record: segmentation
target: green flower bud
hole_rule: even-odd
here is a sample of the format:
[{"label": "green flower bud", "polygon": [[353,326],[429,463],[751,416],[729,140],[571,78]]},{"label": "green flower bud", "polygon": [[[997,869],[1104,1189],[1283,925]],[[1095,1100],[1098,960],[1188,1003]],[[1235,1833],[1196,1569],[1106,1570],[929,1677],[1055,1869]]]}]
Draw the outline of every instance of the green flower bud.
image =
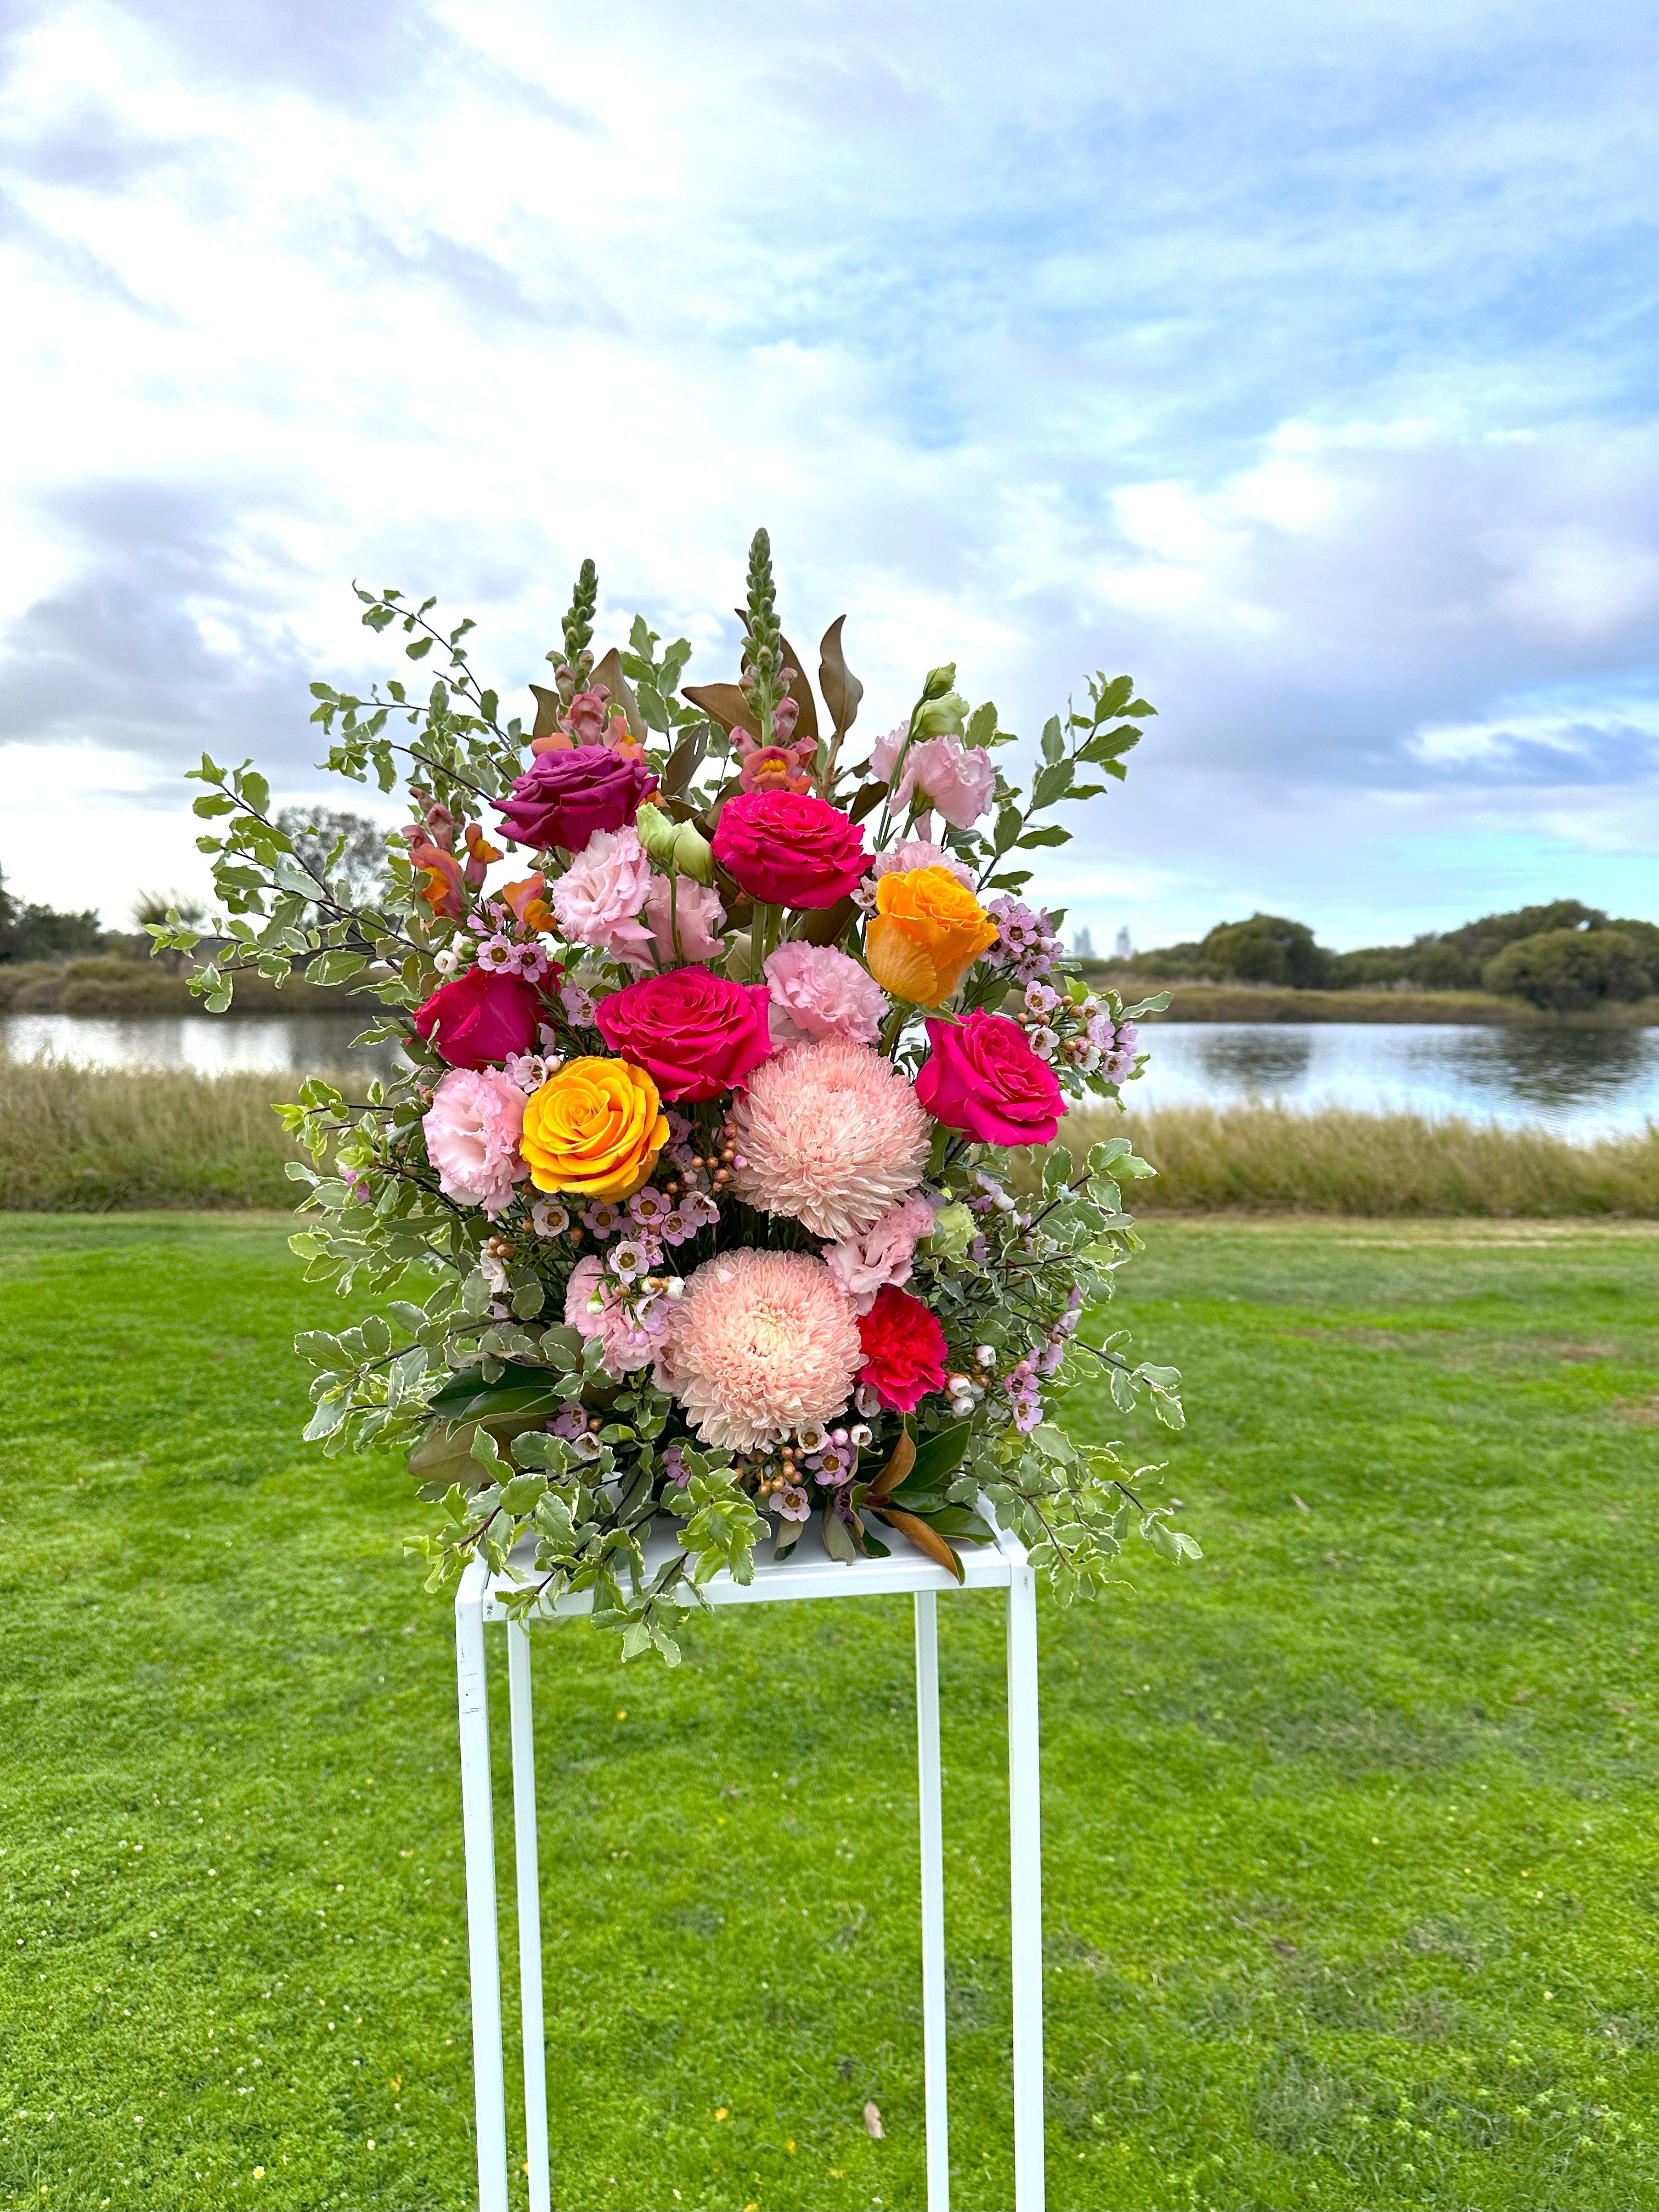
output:
[{"label": "green flower bud", "polygon": [[957,693],[951,690],[940,696],[925,698],[913,717],[913,736],[919,741],[942,734],[962,736],[965,730],[969,703]]},{"label": "green flower bud", "polygon": [[930,1250],[947,1261],[959,1259],[965,1254],[977,1231],[975,1218],[965,1203],[957,1200],[937,1212],[927,1240]]},{"label": "green flower bud", "polygon": [[714,867],[711,846],[691,821],[678,824],[672,842],[672,860],[675,868],[702,885],[712,884]]},{"label": "green flower bud", "polygon": [[931,670],[925,679],[922,694],[923,702],[939,699],[950,691],[954,685],[956,676],[956,664],[951,663]]},{"label": "green flower bud", "polygon": [[641,805],[637,810],[635,825],[641,844],[649,859],[660,866],[666,866],[672,859],[680,826],[669,816],[647,802]]}]

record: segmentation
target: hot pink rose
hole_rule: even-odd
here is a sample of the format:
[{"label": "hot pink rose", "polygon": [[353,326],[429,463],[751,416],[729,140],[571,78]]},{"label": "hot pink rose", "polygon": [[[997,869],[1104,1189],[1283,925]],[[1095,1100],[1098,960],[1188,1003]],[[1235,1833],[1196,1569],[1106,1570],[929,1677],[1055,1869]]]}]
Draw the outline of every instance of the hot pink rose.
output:
[{"label": "hot pink rose", "polygon": [[1052,1070],[1034,1053],[1020,1025],[1011,1018],[975,1009],[960,1024],[933,1018],[925,1023],[932,1050],[915,1080],[917,1099],[937,1121],[966,1133],[973,1141],[1007,1146],[1045,1145],[1054,1139],[1066,1104]]},{"label": "hot pink rose", "polygon": [[764,985],[740,985],[703,967],[689,966],[641,978],[598,1004],[596,1023],[611,1049],[649,1074],[665,1101],[705,1101],[727,1090],[744,1087],[748,1073],[773,1051],[769,1028],[769,994]]},{"label": "hot pink rose", "polygon": [[452,1067],[475,1069],[531,1049],[536,1042],[542,1006],[536,991],[520,977],[475,967],[438,988],[411,1017],[416,1029]]},{"label": "hot pink rose", "polygon": [[657,959],[665,966],[716,959],[725,949],[720,932],[726,918],[718,893],[684,875],[678,878],[678,890],[671,895],[671,883],[665,876],[652,875],[643,911],[644,921],[651,931]]},{"label": "hot pink rose", "polygon": [[580,853],[596,830],[616,830],[634,822],[638,805],[659,787],[656,775],[642,761],[623,755],[602,744],[543,751],[512,785],[510,799],[495,803],[507,834],[532,848],[556,847]]},{"label": "hot pink rose", "polygon": [[712,842],[714,859],[752,899],[801,909],[826,909],[853,891],[870,866],[861,829],[844,813],[814,795],[780,791],[736,793],[724,804]]},{"label": "hot pink rose", "polygon": [[435,1085],[432,1104],[422,1122],[428,1158],[439,1173],[441,1190],[450,1198],[482,1206],[490,1214],[499,1213],[509,1201],[514,1188],[530,1173],[518,1154],[524,1119],[525,1093],[514,1081],[494,1070],[453,1067]]},{"label": "hot pink rose", "polygon": [[617,830],[596,830],[565,873],[555,880],[548,892],[548,902],[567,941],[589,945],[619,961],[646,963],[651,943],[650,933],[637,919],[647,896],[650,878],[649,865],[635,828],[629,826]]},{"label": "hot pink rose", "polygon": [[793,940],[782,944],[765,960],[764,969],[772,1002],[771,1027],[775,1043],[780,1048],[805,1037],[839,1035],[865,1044],[874,1044],[889,1007],[886,995],[866,968],[836,948]]},{"label": "hot pink rose", "polygon": [[910,1279],[915,1244],[931,1231],[934,1218],[933,1210],[927,1201],[914,1194],[883,1216],[865,1233],[828,1246],[822,1255],[837,1286],[852,1300],[854,1312],[860,1316],[870,1312],[878,1291],[886,1285],[902,1285]]}]

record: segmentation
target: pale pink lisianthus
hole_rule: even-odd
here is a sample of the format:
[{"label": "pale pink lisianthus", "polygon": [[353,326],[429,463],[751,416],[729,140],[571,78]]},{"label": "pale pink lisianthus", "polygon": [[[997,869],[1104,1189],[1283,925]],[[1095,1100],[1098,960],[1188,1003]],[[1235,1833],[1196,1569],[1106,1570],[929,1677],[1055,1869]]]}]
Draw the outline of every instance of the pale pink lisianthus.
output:
[{"label": "pale pink lisianthus", "polygon": [[422,1124],[429,1161],[438,1173],[443,1194],[463,1203],[482,1206],[492,1216],[505,1208],[516,1185],[530,1173],[519,1154],[526,1094],[509,1077],[493,1069],[451,1068],[437,1085]]},{"label": "pale pink lisianthus", "polygon": [[[726,916],[718,892],[681,875],[678,881],[678,892],[671,896],[671,883],[665,876],[652,875],[643,909],[643,921],[652,933],[653,949],[659,965],[667,966],[716,959],[725,949],[721,931]],[[675,948],[675,926],[678,929],[678,950]]]},{"label": "pale pink lisianthus", "polygon": [[775,1048],[810,1036],[842,1036],[862,1044],[874,1044],[888,1010],[887,996],[866,968],[836,948],[791,940],[781,945],[766,960],[763,970],[771,997],[770,1033]]},{"label": "pale pink lisianthus", "polygon": [[750,1071],[748,1092],[732,1107],[736,1158],[732,1188],[749,1203],[765,1211],[799,1219],[814,1234],[836,1243],[862,1233],[917,1187],[927,1157],[933,1126],[906,1078],[877,1051],[842,1036],[830,1036],[792,1045]]},{"label": "pale pink lisianthus", "polygon": [[988,753],[977,746],[966,746],[959,738],[947,733],[904,745],[905,732],[901,727],[878,740],[871,757],[871,772],[879,779],[890,781],[902,750],[902,764],[891,793],[896,805],[908,805],[917,793],[955,828],[968,829],[988,810],[994,793],[995,771]]},{"label": "pale pink lisianthus", "polygon": [[[617,1286],[607,1276],[603,1261],[591,1254],[579,1260],[567,1283],[564,1321],[585,1339],[600,1338],[604,1366],[615,1377],[646,1367],[658,1355],[668,1319],[661,1301],[654,1301],[647,1320],[641,1325],[622,1304]],[[600,1310],[590,1310],[597,1299]]]},{"label": "pale pink lisianthus", "polygon": [[860,1235],[828,1247],[823,1256],[833,1279],[851,1300],[858,1316],[869,1313],[878,1291],[886,1285],[902,1285],[910,1279],[915,1245],[932,1231],[934,1212],[926,1200],[913,1194]]},{"label": "pale pink lisianthus", "polygon": [[912,837],[877,855],[869,874],[872,880],[891,872],[904,872],[928,867],[942,867],[966,889],[974,890],[977,880],[970,869],[940,845],[927,839]]},{"label": "pale pink lisianthus", "polygon": [[681,1402],[702,1440],[716,1447],[748,1451],[780,1440],[808,1423],[823,1425],[844,1408],[865,1356],[852,1304],[835,1284],[824,1262],[811,1255],[743,1249],[718,1255],[696,1270],[673,1309],[659,1377]]},{"label": "pale pink lisianthus", "polygon": [[553,882],[546,896],[567,941],[589,945],[621,962],[648,960],[652,936],[637,918],[648,894],[650,864],[632,825],[613,830],[596,830],[566,872]]}]

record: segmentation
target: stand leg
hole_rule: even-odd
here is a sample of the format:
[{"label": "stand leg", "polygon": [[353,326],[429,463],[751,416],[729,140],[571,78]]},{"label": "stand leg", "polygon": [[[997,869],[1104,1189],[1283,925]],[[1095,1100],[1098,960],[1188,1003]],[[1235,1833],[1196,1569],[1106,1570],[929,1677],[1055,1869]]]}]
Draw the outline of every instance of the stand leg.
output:
[{"label": "stand leg", "polygon": [[1023,1558],[1013,1567],[1009,1595],[1007,1661],[1011,1825],[1011,1892],[1015,2195],[1017,2212],[1042,2212],[1045,2193],[1044,2144],[1040,1765],[1035,1574]]},{"label": "stand leg", "polygon": [[480,2212],[507,2212],[507,2147],[483,1607],[484,1571],[477,1561],[465,1573],[456,1602],[456,1618],[464,1835],[467,1897],[476,2118]]},{"label": "stand leg", "polygon": [[532,1691],[530,1636],[526,1626],[514,1622],[508,1626],[508,1668],[514,1814],[514,1835],[529,2202],[530,2212],[550,2212],[550,2196],[538,1835]]},{"label": "stand leg", "polygon": [[950,2183],[947,2084],[941,1784],[935,1593],[923,1590],[915,1595],[921,1847],[921,1881],[927,2212],[949,2212]]}]

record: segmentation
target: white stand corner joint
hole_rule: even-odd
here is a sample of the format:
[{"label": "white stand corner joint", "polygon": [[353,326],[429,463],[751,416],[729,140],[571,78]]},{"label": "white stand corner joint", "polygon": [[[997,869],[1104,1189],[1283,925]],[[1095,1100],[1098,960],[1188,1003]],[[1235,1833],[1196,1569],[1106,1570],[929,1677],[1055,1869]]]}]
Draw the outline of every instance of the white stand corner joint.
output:
[{"label": "white stand corner joint", "polygon": [[[507,1619],[501,1600],[513,1585],[476,1562],[465,1571],[456,1601],[461,1765],[480,2212],[508,2212],[508,2163],[485,1638],[489,1624],[507,1628],[515,1875],[529,2212],[551,2212],[530,1646],[527,1628]],[[914,1594],[917,1701],[927,2212],[950,2212],[942,1808],[937,1643],[937,1593],[957,1589],[954,1578],[894,1531],[882,1529],[892,1555],[846,1565],[830,1560],[808,1534],[788,1563],[757,1562],[753,1582],[738,1585],[722,1571],[705,1589],[712,1605]],[[1021,1545],[1000,1529],[994,1544],[963,1547],[965,1587],[1007,1589],[1007,1698],[1010,1771],[1013,2116],[1015,2212],[1044,2212],[1044,2174],[1040,1768],[1035,1575]],[[585,1593],[547,1607],[558,1616],[588,1613],[592,1596]],[[647,1544],[648,1565],[669,1555],[664,1533]]]}]

